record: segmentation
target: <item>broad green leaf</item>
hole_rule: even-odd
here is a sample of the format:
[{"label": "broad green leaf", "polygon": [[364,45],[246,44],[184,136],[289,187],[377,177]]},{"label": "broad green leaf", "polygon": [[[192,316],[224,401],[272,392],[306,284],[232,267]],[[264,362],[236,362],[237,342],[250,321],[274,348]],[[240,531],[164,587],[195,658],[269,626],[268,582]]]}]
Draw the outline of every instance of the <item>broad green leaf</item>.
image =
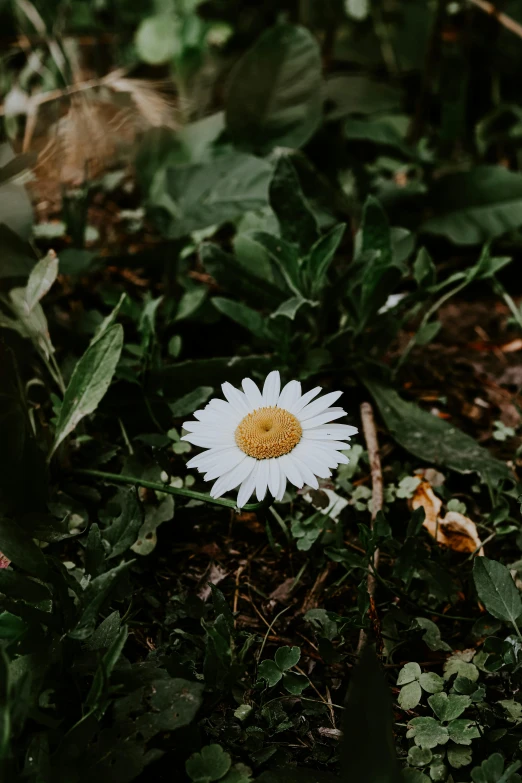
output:
[{"label": "broad green leaf", "polygon": [[173,418],[180,418],[189,415],[206,403],[213,392],[213,387],[209,386],[200,386],[182,397],[169,404]]},{"label": "broad green leaf", "polygon": [[448,680],[455,674],[459,677],[463,677],[473,682],[477,682],[479,675],[478,667],[470,661],[468,656],[467,661],[462,653],[456,652],[445,661],[444,668],[444,679]]},{"label": "broad green leaf", "polygon": [[323,89],[323,99],[333,106],[326,106],[326,121],[340,119],[351,114],[371,114],[389,112],[400,108],[402,101],[401,91],[394,85],[376,81],[365,74],[346,74],[334,74],[325,81]]},{"label": "broad green leaf", "polygon": [[68,634],[71,638],[83,641],[87,639],[93,634],[101,607],[122,576],[133,564],[134,560],[124,562],[95,578],[86,586],[84,597],[84,607],[77,624]]},{"label": "broad green leaf", "polygon": [[474,562],[473,575],[477,594],[489,613],[498,619],[515,624],[522,613],[522,600],[509,571],[504,565],[496,561],[483,557],[477,557]]},{"label": "broad green leaf", "polygon": [[347,225],[343,223],[333,227],[328,233],[323,236],[313,245],[303,266],[303,271],[308,277],[310,281],[313,294],[318,294],[325,285],[327,273],[344,234]]},{"label": "broad green leaf", "polygon": [[451,173],[436,180],[430,192],[430,206],[435,214],[423,224],[422,230],[430,233],[441,234],[447,237],[456,244],[479,244],[522,226],[522,175],[508,170],[504,166],[482,165],[465,172]]},{"label": "broad green leaf", "polygon": [[311,684],[307,677],[297,673],[292,672],[288,672],[283,675],[282,682],[283,688],[293,695],[299,695]]},{"label": "broad green leaf", "polygon": [[416,404],[404,401],[394,389],[365,378],[364,382],[375,400],[386,425],[397,442],[405,449],[426,462],[443,465],[461,473],[477,472],[485,480],[494,485],[503,478],[507,478],[510,474],[506,465],[494,457],[474,439],[447,422],[419,408]]},{"label": "broad green leaf", "polygon": [[34,576],[45,579],[47,572],[47,566],[45,558],[41,550],[20,526],[16,522],[0,517],[0,551],[13,563],[21,569]]},{"label": "broad green leaf", "polygon": [[321,95],[321,62],[319,48],[314,36],[305,28],[288,24],[278,24],[263,33],[255,44],[237,63],[231,76],[226,101],[226,128],[235,145],[261,153],[268,152],[276,146],[298,148],[308,141],[320,124],[322,100]]},{"label": "broad green leaf", "polygon": [[279,306],[270,316],[270,318],[285,317],[291,320],[294,320],[298,312],[303,305],[307,304],[311,306],[315,306],[318,304],[300,296],[295,296],[288,299]]},{"label": "broad green leaf", "polygon": [[149,192],[149,204],[156,216],[162,230],[167,238],[174,239],[187,235],[195,231],[236,219],[247,211],[260,209],[268,205],[268,187],[273,168],[266,160],[236,151],[231,151],[220,155],[210,162],[173,165],[160,169],[155,176]]},{"label": "broad green leaf", "polygon": [[522,765],[521,761],[515,762],[505,770],[505,761],[503,757],[500,753],[494,753],[487,759],[482,762],[480,766],[474,767],[471,773],[471,777],[474,783],[514,783],[519,781],[520,777],[514,774]]},{"label": "broad green leaf", "polygon": [[420,678],[421,674],[421,669],[418,663],[414,662],[409,662],[403,666],[399,673],[396,685],[399,687],[412,682],[416,681]]},{"label": "broad green leaf", "polygon": [[49,600],[51,593],[48,585],[25,576],[18,571],[15,571],[10,568],[0,568],[0,592],[14,599],[22,599],[27,602],[35,604],[40,602]]},{"label": "broad green leaf", "polygon": [[275,685],[282,679],[283,673],[274,661],[270,660],[263,660],[259,666],[258,671],[258,679],[266,680],[269,687],[273,687]]},{"label": "broad green leaf", "polygon": [[[199,251],[201,260],[205,268],[224,289],[238,298],[245,299],[255,306],[265,305],[269,308],[277,307],[285,297],[285,291],[280,289],[268,278],[271,274],[270,260],[267,251],[245,234],[239,234],[235,236],[234,245],[236,256],[227,253],[214,243],[206,242],[201,245]],[[266,265],[261,265],[259,259],[260,254],[266,259]]]},{"label": "broad green leaf", "polygon": [[460,716],[471,703],[470,697],[465,695],[448,694],[440,692],[429,697],[428,702],[438,719],[442,721],[451,721]]},{"label": "broad green leaf", "polygon": [[220,297],[213,297],[211,301],[217,310],[230,318],[244,328],[250,331],[257,337],[261,339],[266,338],[265,318],[257,311],[240,302]]},{"label": "broad green leaf", "polygon": [[86,641],[85,646],[87,650],[103,650],[109,648],[116,640],[119,634],[121,626],[121,621],[119,611],[114,611],[104,619],[96,629],[90,638]]},{"label": "broad green leaf", "polygon": [[393,148],[409,159],[414,157],[412,150],[406,145],[401,136],[392,124],[383,120],[375,119],[364,119],[350,118],[345,122],[344,129],[344,135],[347,141],[361,141],[374,144],[380,146]]},{"label": "broad green leaf", "polygon": [[343,737],[340,742],[340,749],[342,776],[342,781],[380,781],[380,783],[400,783],[401,777],[397,761],[392,728],[392,708],[390,692],[374,651],[368,645],[363,652],[359,664],[351,675],[343,723]]},{"label": "broad green leaf", "polygon": [[276,652],[274,658],[277,665],[283,672],[295,666],[299,662],[301,655],[300,648],[295,646],[293,647],[284,646],[279,648]]},{"label": "broad green leaf", "polygon": [[94,712],[98,718],[102,717],[109,703],[108,692],[108,681],[112,672],[118,661],[122,652],[128,637],[128,630],[127,626],[123,626],[105,654],[102,658],[96,672],[89,692],[86,699],[84,707],[87,712]]},{"label": "broad green leaf", "polygon": [[117,493],[110,505],[117,504],[121,510],[117,516],[111,514],[112,520],[109,526],[105,527],[103,531],[103,538],[109,542],[111,549],[107,559],[121,556],[135,541],[143,520],[143,513],[135,487],[119,488]]},{"label": "broad green leaf", "polygon": [[415,343],[422,346],[426,345],[432,341],[440,331],[442,324],[440,321],[435,320],[427,323],[420,327],[415,336]]},{"label": "broad green leaf", "polygon": [[174,498],[170,495],[165,495],[157,506],[147,506],[145,510],[145,519],[138,533],[137,539],[131,548],[135,553],[144,556],[150,554],[156,546],[157,540],[157,528],[164,522],[172,520],[174,516]]},{"label": "broad green leaf", "polygon": [[152,65],[158,65],[169,61],[181,52],[182,44],[180,23],[174,15],[165,13],[147,17],[141,21],[136,32],[135,41],[136,49],[139,56],[146,63]]},{"label": "broad green leaf", "polygon": [[429,672],[427,673],[422,673],[419,678],[419,681],[422,688],[425,691],[432,694],[438,693],[442,691],[444,687],[444,679],[437,674],[433,672]]},{"label": "broad green leaf", "polygon": [[298,177],[289,155],[279,155],[269,188],[269,202],[278,220],[282,238],[298,248],[301,256],[306,255],[318,238],[318,231],[315,218],[302,191]]},{"label": "broad green leaf", "polygon": [[448,727],[449,736],[456,744],[470,746],[472,740],[480,737],[481,734],[475,721],[460,718],[449,722]]},{"label": "broad green leaf", "polygon": [[432,749],[439,745],[447,743],[449,739],[448,729],[442,726],[438,721],[431,717],[419,717],[411,720],[408,725],[411,727],[407,734],[408,738],[414,738],[415,744],[422,748]]},{"label": "broad green leaf", "polygon": [[193,317],[197,312],[207,297],[208,293],[208,289],[204,286],[196,286],[185,291],[179,301],[175,319],[177,321],[187,319]]},{"label": "broad green leaf", "polygon": [[185,767],[187,774],[194,783],[206,783],[219,780],[228,772],[232,764],[230,755],[224,751],[220,745],[216,744],[212,744],[202,748],[201,752],[192,754],[186,762]]},{"label": "broad green leaf", "polygon": [[29,277],[26,289],[26,302],[30,312],[49,290],[55,281],[58,273],[58,259],[54,251],[49,251],[49,253],[34,266]]},{"label": "broad green leaf", "polygon": [[403,686],[399,694],[398,701],[400,707],[404,710],[410,710],[415,708],[421,700],[422,692],[419,682],[415,681]]},{"label": "broad green leaf", "polygon": [[422,638],[423,640],[429,648],[434,651],[440,650],[447,651],[451,651],[451,647],[441,639],[439,627],[434,622],[426,618],[421,617],[417,617],[412,624],[412,628],[415,627],[423,629],[424,632]]},{"label": "broad green leaf", "polygon": [[64,396],[56,428],[55,439],[51,454],[55,452],[60,443],[73,431],[81,419],[95,411],[109,386],[119,360],[123,344],[123,330],[120,324],[115,324],[104,333],[101,338],[89,347],[76,366]]},{"label": "broad green leaf", "polygon": [[432,751],[428,748],[422,749],[416,745],[412,745],[408,752],[408,763],[414,766],[424,766],[428,764],[432,761],[433,755]]},{"label": "broad green leaf", "polygon": [[402,773],[402,778],[403,783],[431,783],[431,778],[426,775],[417,769],[409,768],[405,768]]},{"label": "broad green leaf", "polygon": [[301,287],[301,279],[298,253],[294,247],[282,239],[272,235],[264,231],[255,231],[248,234],[252,241],[256,242],[267,250],[270,257],[283,277],[289,289],[297,296],[302,296]]},{"label": "broad green leaf", "polygon": [[92,339],[90,345],[92,345],[103,336],[108,329],[114,324],[122,306],[126,299],[127,295],[123,292],[118,302],[110,314],[104,318],[97,329],[95,334]]},{"label": "broad green leaf", "polygon": [[413,265],[414,278],[419,287],[430,286],[434,284],[436,280],[436,268],[428,252],[425,248],[421,248],[418,253]]},{"label": "broad green leaf", "polygon": [[447,758],[449,763],[453,768],[458,769],[470,764],[472,760],[472,752],[471,748],[465,746],[449,743],[447,750]]},{"label": "broad green leaf", "polygon": [[152,710],[135,720],[135,731],[141,733],[146,742],[160,732],[171,731],[191,723],[202,703],[204,687],[202,683],[195,682],[180,678],[154,680],[150,685],[149,699]]}]

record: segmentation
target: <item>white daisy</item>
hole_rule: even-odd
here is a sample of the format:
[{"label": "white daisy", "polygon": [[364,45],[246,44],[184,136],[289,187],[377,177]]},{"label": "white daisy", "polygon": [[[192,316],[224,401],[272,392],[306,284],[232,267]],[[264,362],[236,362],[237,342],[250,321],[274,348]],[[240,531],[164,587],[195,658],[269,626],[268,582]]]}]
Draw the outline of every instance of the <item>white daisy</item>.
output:
[{"label": "white daisy", "polygon": [[227,401],[213,398],[202,410],[194,412],[197,421],[186,421],[182,427],[190,433],[181,439],[208,450],[188,461],[187,467],[197,468],[206,481],[216,480],[210,492],[211,497],[217,498],[240,485],[237,502],[239,508],[245,505],[255,491],[258,500],[262,502],[268,490],[275,499],[280,500],[284,495],[287,479],[298,488],[308,485],[315,489],[319,488],[317,478],[331,477],[331,469],[349,461],[342,451],[350,448],[347,442],[359,430],[352,426],[332,422],[347,414],[341,407],[330,407],[343,392],[333,392],[316,399],[322,387],[316,387],[302,395],[300,382],[292,380],[281,390],[279,371],[273,371],[266,378],[262,393],[252,379],[243,379],[241,392],[227,382],[221,386]]}]

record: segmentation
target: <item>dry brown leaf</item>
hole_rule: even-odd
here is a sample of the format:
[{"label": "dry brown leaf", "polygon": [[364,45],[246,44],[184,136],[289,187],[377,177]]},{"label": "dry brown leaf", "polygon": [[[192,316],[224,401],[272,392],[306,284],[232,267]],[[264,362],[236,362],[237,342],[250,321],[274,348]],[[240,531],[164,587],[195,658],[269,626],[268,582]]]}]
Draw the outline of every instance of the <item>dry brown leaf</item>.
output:
[{"label": "dry brown leaf", "polygon": [[462,553],[474,553],[479,547],[478,556],[484,556],[484,551],[474,522],[459,512],[449,511],[444,517],[440,516],[442,502],[439,497],[435,495],[431,486],[427,481],[422,481],[416,489],[411,502],[412,509],[423,507],[425,511],[425,518],[423,525],[432,537],[441,545]]}]

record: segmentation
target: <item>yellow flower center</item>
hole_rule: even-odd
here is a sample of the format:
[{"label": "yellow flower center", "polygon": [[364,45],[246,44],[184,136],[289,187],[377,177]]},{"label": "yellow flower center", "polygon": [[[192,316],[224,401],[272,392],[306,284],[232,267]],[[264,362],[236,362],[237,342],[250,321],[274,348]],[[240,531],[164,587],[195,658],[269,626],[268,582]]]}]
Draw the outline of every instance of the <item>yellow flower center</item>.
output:
[{"label": "yellow flower center", "polygon": [[302,428],[297,418],[286,410],[273,406],[257,409],[245,416],[236,428],[235,435],[236,444],[246,454],[259,460],[279,457],[291,451],[300,441],[302,434]]}]

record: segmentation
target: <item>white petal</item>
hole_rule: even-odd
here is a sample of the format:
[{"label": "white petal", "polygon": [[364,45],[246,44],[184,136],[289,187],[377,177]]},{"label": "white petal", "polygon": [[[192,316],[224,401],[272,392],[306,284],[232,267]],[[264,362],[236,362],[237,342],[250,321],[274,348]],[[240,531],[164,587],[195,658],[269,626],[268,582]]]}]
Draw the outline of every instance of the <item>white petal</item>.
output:
[{"label": "white petal", "polygon": [[260,460],[258,464],[256,486],[256,497],[260,503],[265,497],[267,492],[269,472],[269,460]]},{"label": "white petal", "polygon": [[263,388],[263,402],[264,406],[273,406],[277,405],[280,389],[280,376],[279,371],[276,370],[269,373],[265,381]]},{"label": "white petal", "polygon": [[223,393],[236,412],[243,413],[241,414],[246,415],[251,411],[245,395],[240,391],[234,387],[228,382],[224,382],[222,386]]},{"label": "white petal", "polygon": [[193,445],[199,446],[205,448],[210,448],[220,446],[231,446],[235,445],[234,437],[232,432],[230,435],[222,434],[210,435],[212,434],[189,433],[188,435],[182,436],[180,440],[189,442]]},{"label": "white petal", "polygon": [[289,412],[295,415],[300,411],[321,391],[322,387],[315,387],[315,388],[307,392],[299,398],[290,406],[287,409]]},{"label": "white petal", "polygon": [[258,466],[258,462],[254,467],[249,476],[243,482],[240,487],[237,499],[237,505],[240,509],[247,503],[255,489]]},{"label": "white petal", "polygon": [[337,409],[331,408],[326,411],[313,418],[307,420],[301,423],[303,430],[312,428],[316,426],[341,417],[345,416],[346,412],[341,409]]},{"label": "white petal", "polygon": [[303,433],[303,439],[309,441],[313,442],[324,447],[342,451],[348,450],[352,447],[350,445],[342,442],[330,439],[324,437],[320,438],[311,434],[317,432],[314,430],[305,430]]},{"label": "white petal", "polygon": [[289,410],[289,407],[296,403],[301,396],[301,382],[294,380],[288,382],[282,390],[278,402],[278,407]]},{"label": "white petal", "polygon": [[281,467],[280,469],[280,483],[278,493],[275,499],[279,501],[283,499],[286,488],[287,479]]},{"label": "white petal", "polygon": [[294,486],[301,488],[304,484],[304,480],[297,464],[290,454],[287,454],[279,457],[280,463],[285,475]]},{"label": "white petal", "polygon": [[354,426],[336,423],[324,424],[317,427],[317,431],[321,431],[329,435],[331,435],[340,440],[345,440],[358,433],[358,429]]},{"label": "white petal", "polygon": [[209,462],[221,458],[222,455],[228,452],[233,452],[238,447],[231,447],[224,446],[212,448],[193,457],[186,465],[187,468],[196,468],[202,463]]},{"label": "white petal", "polygon": [[206,481],[213,480],[230,471],[246,458],[247,455],[238,448],[233,451],[220,457],[211,469],[205,474],[204,479]]},{"label": "white petal", "polygon": [[219,497],[227,491],[236,487],[245,480],[253,469],[256,463],[254,458],[247,456],[242,462],[230,471],[220,477],[215,483],[210,491],[211,497]]},{"label": "white petal", "polygon": [[301,460],[295,455],[295,448],[292,454],[292,459],[296,464],[300,472],[303,477],[306,484],[314,489],[319,489],[319,484],[317,478],[310,468]]},{"label": "white petal", "polygon": [[302,421],[313,418],[327,409],[343,394],[340,390],[336,392],[332,392],[321,397],[305,406],[299,413],[299,420]]},{"label": "white petal", "polygon": [[280,481],[280,471],[279,467],[277,463],[277,458],[272,458],[267,460],[269,465],[268,488],[273,497],[276,498],[278,492]]},{"label": "white petal", "polygon": [[246,378],[242,381],[243,389],[248,402],[251,407],[251,410],[254,410],[258,408],[263,407],[263,398],[261,393],[258,387],[253,380]]},{"label": "white petal", "polygon": [[234,432],[235,428],[223,421],[210,424],[205,422],[197,421],[191,421],[183,422],[182,428],[190,432],[201,434],[209,433],[208,434],[224,432]]},{"label": "white petal", "polygon": [[314,449],[301,441],[295,448],[295,456],[303,461],[313,472],[317,476],[321,478],[327,478],[331,476],[331,472],[320,457],[317,457],[314,452]]}]

